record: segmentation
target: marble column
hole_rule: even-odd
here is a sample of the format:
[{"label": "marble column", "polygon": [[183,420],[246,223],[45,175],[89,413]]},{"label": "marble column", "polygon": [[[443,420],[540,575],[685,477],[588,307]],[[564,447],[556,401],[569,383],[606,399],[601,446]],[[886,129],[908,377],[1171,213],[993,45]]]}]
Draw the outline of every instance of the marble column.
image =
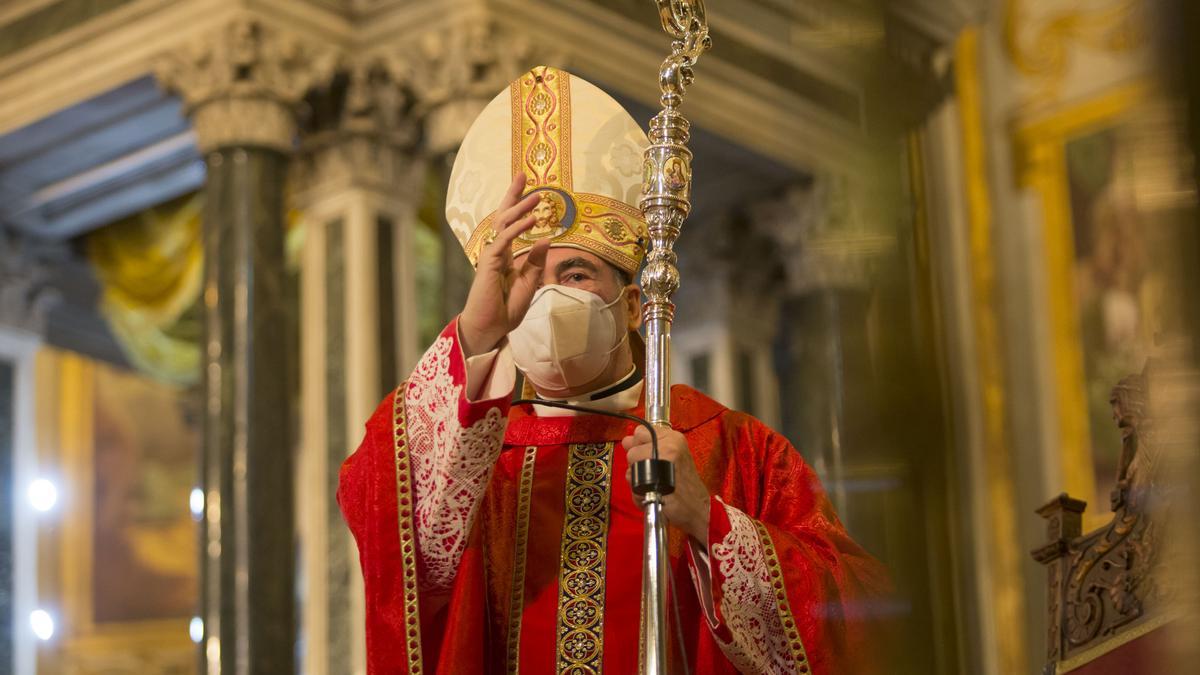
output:
[{"label": "marble column", "polygon": [[51,285],[51,268],[25,239],[0,228],[0,672],[31,673],[37,668],[37,641],[29,627],[29,612],[36,607],[39,569],[37,557],[38,515],[26,499],[22,487],[38,476],[36,444],[34,438],[34,358],[45,336],[47,315],[61,299],[57,290]]},{"label": "marble column", "polygon": [[302,129],[302,151],[293,176],[294,205],[302,215],[303,236],[301,307],[303,413],[300,480],[306,498],[299,506],[305,604],[303,612],[304,672],[316,675],[366,672],[363,591],[355,547],[335,499],[340,465],[361,439],[364,424],[384,396],[398,385],[418,358],[414,246],[417,200],[421,194],[423,166],[411,156],[415,136],[402,86],[381,58],[365,58],[349,63],[310,100],[314,114]]},{"label": "marble column", "polygon": [[239,18],[200,42],[163,57],[156,72],[162,85],[182,97],[207,166],[204,223],[205,258],[202,487],[205,492],[205,513],[202,522],[202,613],[204,632],[202,655],[207,673],[294,673],[296,630],[293,446],[296,396],[293,312],[284,252],[284,187],[296,135],[296,108],[309,87],[333,66],[333,55],[281,33],[256,20]]},{"label": "marble column", "polygon": [[15,562],[13,554],[15,547],[14,517],[15,491],[14,479],[15,421],[15,366],[0,354],[0,669],[10,672],[15,668],[16,646],[14,640],[16,632],[15,579]]},{"label": "marble column", "polygon": [[810,183],[790,188],[780,199],[754,209],[755,224],[761,233],[774,241],[783,260],[786,284],[780,307],[779,340],[776,351],[777,369],[780,374],[781,430],[805,455],[822,479],[841,515],[848,518],[850,506],[847,494],[850,461],[846,448],[855,448],[860,456],[874,445],[866,438],[878,424],[868,319],[873,263],[894,246],[892,237],[872,232],[860,205],[867,200],[852,195],[853,186],[844,178],[820,175]]}]

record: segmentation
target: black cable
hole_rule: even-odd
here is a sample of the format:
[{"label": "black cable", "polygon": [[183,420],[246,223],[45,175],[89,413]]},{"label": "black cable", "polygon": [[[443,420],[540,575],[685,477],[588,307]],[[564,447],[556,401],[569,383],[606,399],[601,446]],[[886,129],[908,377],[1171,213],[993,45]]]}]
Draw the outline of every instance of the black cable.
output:
[{"label": "black cable", "polygon": [[538,399],[517,399],[512,401],[512,405],[529,404],[549,407],[616,418],[634,422],[642,426],[650,433],[652,446],[651,459],[657,461],[659,457],[658,452],[658,440],[656,431],[650,423],[642,418],[624,413],[596,409],[554,401],[550,401]]},{"label": "black cable", "polygon": [[[597,409],[554,401],[549,401],[538,399],[514,399],[512,405],[532,404],[589,414],[593,414],[631,421],[644,427],[651,435],[651,461],[655,462],[659,461],[657,433],[652,424],[640,417],[624,413]],[[681,615],[674,577],[673,569],[668,565],[668,580],[670,588],[675,627],[676,638],[685,675],[691,675],[690,667],[686,654]]]},{"label": "black cable", "polygon": [[690,675],[690,668],[686,653],[686,647],[683,634],[682,621],[674,577],[673,570],[669,570],[668,576],[671,593],[673,612],[674,610],[676,637],[683,668],[685,675]]}]

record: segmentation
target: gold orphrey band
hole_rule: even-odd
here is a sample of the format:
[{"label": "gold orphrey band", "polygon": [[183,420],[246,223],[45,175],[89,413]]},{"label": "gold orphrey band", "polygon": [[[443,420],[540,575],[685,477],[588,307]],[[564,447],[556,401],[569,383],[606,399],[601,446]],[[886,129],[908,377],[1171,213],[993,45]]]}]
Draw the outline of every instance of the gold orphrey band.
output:
[{"label": "gold orphrey band", "polygon": [[418,675],[423,672],[417,579],[416,548],[410,463],[406,432],[406,415],[404,400],[408,384],[405,380],[394,393],[394,434],[399,540],[402,558],[400,571],[403,591],[406,653],[409,665],[409,674]]},{"label": "gold orphrey band", "polygon": [[530,505],[532,492],[532,486],[537,450],[537,446],[528,446],[525,451],[518,486],[518,499],[513,559],[514,559],[510,600],[509,626],[507,637],[507,674],[516,675],[519,671],[519,652],[525,581],[525,573]]},{"label": "gold orphrey band", "polygon": [[557,645],[557,673],[571,675],[595,675],[602,671],[606,549],[611,485],[612,443],[571,445],[569,453],[560,564]]},{"label": "gold orphrey band", "polygon": [[754,521],[768,566],[772,586],[775,592],[780,623],[784,631],[792,657],[796,664],[799,673],[809,673],[809,668],[806,652],[804,647],[787,598],[786,587],[782,582],[783,574],[776,550],[766,526],[760,522]]}]

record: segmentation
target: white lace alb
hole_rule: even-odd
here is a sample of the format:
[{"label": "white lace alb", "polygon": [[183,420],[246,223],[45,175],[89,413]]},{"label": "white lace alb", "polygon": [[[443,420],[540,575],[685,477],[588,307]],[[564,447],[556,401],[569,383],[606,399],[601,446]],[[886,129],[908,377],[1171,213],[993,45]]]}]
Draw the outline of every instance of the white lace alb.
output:
[{"label": "white lace alb", "polygon": [[724,504],[732,529],[719,542],[712,545],[711,560],[722,577],[720,611],[725,624],[732,634],[732,643],[718,641],[729,660],[743,673],[788,674],[797,672],[797,665],[780,619],[779,608],[764,548],[760,540],[758,528],[748,516],[736,508]]},{"label": "white lace alb", "polygon": [[405,395],[408,443],[412,465],[417,541],[425,567],[421,587],[433,590],[449,588],[465,549],[475,513],[488,485],[492,469],[502,448],[506,419],[498,406],[490,408],[481,419],[464,428],[458,416],[464,385],[455,384],[449,365],[455,344],[450,337],[440,337],[425,354],[410,377]]}]

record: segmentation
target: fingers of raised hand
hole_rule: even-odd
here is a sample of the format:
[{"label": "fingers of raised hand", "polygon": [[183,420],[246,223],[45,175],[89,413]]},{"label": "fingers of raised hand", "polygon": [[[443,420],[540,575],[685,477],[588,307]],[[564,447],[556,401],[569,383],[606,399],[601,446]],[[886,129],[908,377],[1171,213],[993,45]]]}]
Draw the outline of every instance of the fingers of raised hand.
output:
[{"label": "fingers of raised hand", "polygon": [[497,209],[493,227],[498,233],[502,233],[515,225],[521,224],[540,201],[540,197],[536,194],[531,194],[509,206]]},{"label": "fingers of raised hand", "polygon": [[545,266],[546,256],[550,243],[550,239],[538,239],[529,250],[527,255],[521,267],[521,274],[540,277],[541,273]]},{"label": "fingers of raised hand", "polygon": [[494,253],[501,253],[510,249],[513,241],[519,236],[533,227],[536,221],[534,217],[530,212],[538,202],[536,195],[531,195],[503,212],[498,211],[497,216],[492,225],[493,235],[485,250]]},{"label": "fingers of raised hand", "polygon": [[517,203],[525,186],[526,180],[526,175],[522,172],[517,172],[513,177],[509,187],[506,190],[497,209],[497,213],[503,213]]},{"label": "fingers of raised hand", "polygon": [[526,214],[507,224],[502,226],[497,223],[496,230],[497,232],[493,246],[502,247],[509,247],[518,236],[532,228],[536,221],[532,214]]}]

